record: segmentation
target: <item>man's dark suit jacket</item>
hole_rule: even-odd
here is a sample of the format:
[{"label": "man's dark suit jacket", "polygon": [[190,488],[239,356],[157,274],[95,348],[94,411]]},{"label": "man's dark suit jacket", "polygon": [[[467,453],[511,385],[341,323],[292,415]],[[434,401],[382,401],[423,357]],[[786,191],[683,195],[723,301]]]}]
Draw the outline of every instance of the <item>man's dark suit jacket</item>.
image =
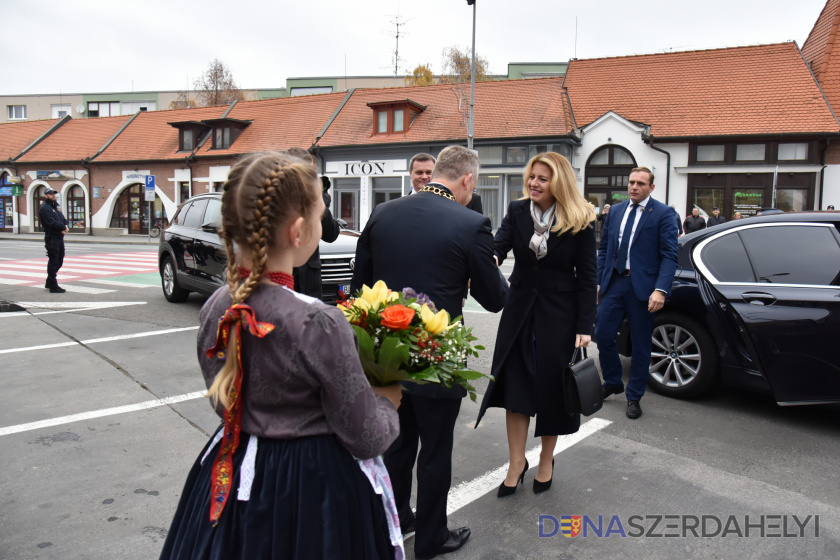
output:
[{"label": "man's dark suit jacket", "polygon": [[[323,293],[320,256],[319,248],[317,248],[304,265],[293,270],[293,275],[295,282],[295,291],[318,299],[322,298]],[[326,208],[321,220],[322,228],[321,240],[330,243],[335,241],[340,233],[340,226],[329,210],[330,202],[329,195],[324,191],[323,196]]]},{"label": "man's dark suit jacket", "polygon": [[[445,309],[453,319],[462,314],[462,301],[464,286],[471,280],[470,294],[488,311],[497,312],[504,306],[507,293],[507,284],[493,260],[494,244],[489,219],[453,201],[430,192],[419,192],[411,196],[402,197],[377,206],[367,223],[357,244],[355,269],[350,291],[354,293],[364,285],[372,286],[377,280],[383,280],[390,289],[397,291],[407,287],[429,296],[438,310]],[[408,383],[406,387],[409,393],[432,398],[461,398],[467,394],[461,386],[448,389],[432,384],[420,385]]]},{"label": "man's dark suit jacket", "polygon": [[470,201],[465,207],[476,212],[483,215],[483,208],[481,196],[477,192],[473,192],[472,197]]},{"label": "man's dark suit jacket", "polygon": [[[672,282],[676,271],[678,246],[675,213],[673,208],[657,201],[651,197],[638,221],[633,239],[629,249],[630,257],[631,282],[636,298],[646,301],[656,288],[670,294]],[[628,205],[629,200],[612,207],[605,223],[598,253],[598,276],[601,296],[606,293],[609,287],[619,248],[618,238],[622,220]]]}]

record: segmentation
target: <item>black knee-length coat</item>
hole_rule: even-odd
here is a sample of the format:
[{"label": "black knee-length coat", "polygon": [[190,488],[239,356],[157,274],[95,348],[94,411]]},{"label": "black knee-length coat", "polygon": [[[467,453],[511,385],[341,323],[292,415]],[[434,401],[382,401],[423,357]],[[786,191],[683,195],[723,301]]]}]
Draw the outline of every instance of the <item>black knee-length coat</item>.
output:
[{"label": "black knee-length coat", "polygon": [[501,264],[512,248],[515,259],[514,269],[509,279],[510,287],[498,331],[492,365],[494,381],[490,383],[482,403],[476,426],[488,407],[500,407],[530,416],[536,415],[535,436],[575,433],[580,426],[580,415],[568,415],[564,405],[563,370],[571,359],[577,334],[591,335],[595,318],[597,290],[597,272],[594,224],[576,234],[549,234],[546,256],[540,260],[528,246],[534,230],[530,209],[530,200],[511,201],[507,213],[495,237],[495,253]]}]

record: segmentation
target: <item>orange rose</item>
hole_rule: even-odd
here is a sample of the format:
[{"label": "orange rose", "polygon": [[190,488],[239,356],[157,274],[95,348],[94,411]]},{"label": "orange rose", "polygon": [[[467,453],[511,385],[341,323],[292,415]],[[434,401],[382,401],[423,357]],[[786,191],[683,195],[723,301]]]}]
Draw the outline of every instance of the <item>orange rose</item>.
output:
[{"label": "orange rose", "polygon": [[391,330],[396,331],[405,329],[409,326],[415,315],[415,310],[401,305],[397,304],[385,308],[380,314],[381,320],[381,324]]}]

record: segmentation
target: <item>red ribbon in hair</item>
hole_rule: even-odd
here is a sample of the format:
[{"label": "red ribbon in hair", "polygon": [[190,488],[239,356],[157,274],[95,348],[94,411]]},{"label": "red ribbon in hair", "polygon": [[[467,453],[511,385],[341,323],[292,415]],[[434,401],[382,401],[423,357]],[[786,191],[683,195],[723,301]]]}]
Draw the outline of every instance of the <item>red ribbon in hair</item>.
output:
[{"label": "red ribbon in hair", "polygon": [[216,344],[206,352],[207,358],[227,359],[226,352],[232,328],[236,331],[235,357],[238,367],[230,397],[231,405],[224,413],[224,431],[219,453],[214,461],[211,477],[211,493],[210,520],[213,525],[217,523],[229,496],[233,473],[232,458],[239,444],[241,425],[242,401],[241,394],[242,372],[241,348],[242,344],[242,327],[251,334],[261,339],[276,328],[270,323],[257,321],[254,310],[250,306],[234,302],[218,321]]}]

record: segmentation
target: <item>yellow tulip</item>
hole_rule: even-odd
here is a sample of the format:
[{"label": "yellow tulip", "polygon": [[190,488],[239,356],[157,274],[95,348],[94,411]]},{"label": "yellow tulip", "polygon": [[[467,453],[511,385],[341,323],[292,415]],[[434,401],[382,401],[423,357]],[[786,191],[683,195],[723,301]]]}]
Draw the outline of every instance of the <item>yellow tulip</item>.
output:
[{"label": "yellow tulip", "polygon": [[446,331],[454,325],[450,325],[450,319],[449,315],[444,309],[435,314],[425,303],[420,310],[421,318],[424,324],[424,329],[430,333],[436,335]]},{"label": "yellow tulip", "polygon": [[391,301],[397,300],[400,295],[388,289],[386,284],[381,280],[376,282],[372,288],[364,285],[360,296],[356,301],[363,300],[369,305],[369,308],[375,311],[380,307]]}]

